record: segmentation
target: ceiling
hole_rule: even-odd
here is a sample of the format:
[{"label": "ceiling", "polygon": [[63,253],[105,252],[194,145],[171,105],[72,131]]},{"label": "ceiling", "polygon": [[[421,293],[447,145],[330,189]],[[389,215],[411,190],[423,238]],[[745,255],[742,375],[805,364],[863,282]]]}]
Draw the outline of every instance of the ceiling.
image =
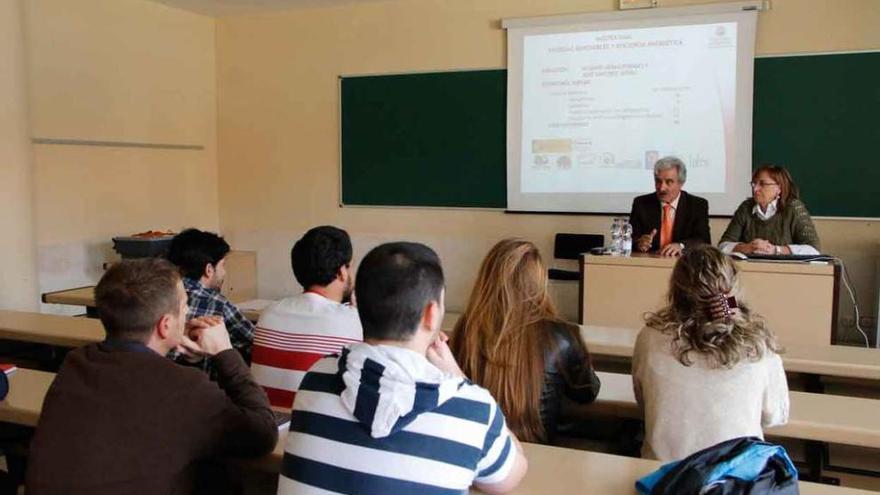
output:
[{"label": "ceiling", "polygon": [[380,0],[151,0],[169,6],[197,13],[215,17],[275,10],[321,7],[336,5],[377,1]]}]

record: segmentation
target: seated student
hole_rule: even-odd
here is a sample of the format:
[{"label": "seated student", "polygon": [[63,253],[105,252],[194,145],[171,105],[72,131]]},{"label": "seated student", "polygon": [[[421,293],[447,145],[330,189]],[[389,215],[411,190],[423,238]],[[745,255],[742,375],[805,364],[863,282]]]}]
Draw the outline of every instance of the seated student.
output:
[{"label": "seated student", "polygon": [[549,295],[547,272],[536,245],[524,240],[506,238],[492,248],[481,265],[469,302],[452,335],[450,347],[465,374],[492,393],[504,412],[511,430],[523,441],[551,443],[555,437],[561,402],[563,395],[579,403],[593,402],[599,391],[600,383],[590,364],[589,357],[578,327],[559,318]]},{"label": "seated student", "polygon": [[751,312],[742,297],[738,272],[732,260],[712,246],[701,246],[686,251],[673,270],[666,307],[646,317],[646,327],[641,330],[635,345],[632,367],[632,376],[636,399],[644,411],[646,432],[642,452],[644,457],[668,461],[683,458],[702,449],[736,437],[747,436],[763,437],[762,428],[787,423],[789,407],[787,382],[774,336],[761,317]]},{"label": "seated student", "polygon": [[806,255],[819,254],[820,244],[818,235],[805,205],[799,198],[799,191],[789,172],[783,167],[771,165],[763,165],[754,171],[751,182],[753,197],[746,200],[739,206],[721,238],[719,246],[724,253],[739,252],[746,254],[801,254]]},{"label": "seated student", "polygon": [[351,268],[352,247],[348,234],[343,230],[330,226],[320,226],[309,230],[291,249],[291,263],[295,277],[306,292],[273,303],[262,313],[256,329],[252,357],[251,369],[257,382],[265,389],[273,406],[290,408],[303,375],[320,357],[339,352],[345,345],[362,340],[362,331],[357,309],[346,303],[351,297],[354,278]]},{"label": "seated student", "polygon": [[686,246],[692,246],[711,242],[707,200],[681,190],[687,179],[687,167],[678,157],[663,157],[654,164],[654,177],[655,193],[638,196],[633,201],[630,216],[630,222],[632,226],[633,251],[645,252],[655,251],[664,256],[678,256]]},{"label": "seated student", "polygon": [[[189,312],[188,318],[206,315],[214,315],[222,317],[229,332],[233,347],[249,362],[255,327],[220,291],[226,276],[225,261],[231,247],[223,238],[213,233],[192,229],[187,229],[178,234],[172,241],[167,254],[168,260],[178,266],[183,277],[183,281],[188,297]],[[207,372],[211,372],[209,360],[203,360],[200,366]]]},{"label": "seated student", "polygon": [[465,379],[438,328],[444,315],[444,279],[438,256],[429,248],[420,244],[399,242],[380,245],[363,257],[357,274],[356,292],[365,341],[345,348],[340,355],[321,358],[305,376],[296,395],[279,483],[278,494],[343,493],[463,493],[473,484],[488,493],[503,493],[514,489],[526,471],[526,462],[517,439],[507,430],[503,414],[488,392]]},{"label": "seated student", "polygon": [[[205,317],[186,323],[186,294],[176,268],[165,260],[153,258],[138,260],[124,260],[108,269],[95,289],[96,306],[108,339],[70,352],[47,393],[30,451],[27,484],[27,494],[129,494],[192,493],[203,484],[196,474],[201,467],[197,461],[217,456],[260,456],[272,450],[277,442],[277,425],[264,393],[253,381],[243,360],[232,348],[221,318]],[[203,372],[175,364],[163,356],[180,344],[209,357],[217,371],[218,383],[211,382]]]}]

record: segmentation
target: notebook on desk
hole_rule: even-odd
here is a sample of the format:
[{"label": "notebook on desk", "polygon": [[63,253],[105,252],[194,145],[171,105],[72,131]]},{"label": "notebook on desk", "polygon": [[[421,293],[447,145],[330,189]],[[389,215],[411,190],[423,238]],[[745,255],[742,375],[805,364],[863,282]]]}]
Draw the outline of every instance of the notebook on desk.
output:
[{"label": "notebook on desk", "polygon": [[797,261],[801,262],[822,261],[832,261],[833,257],[828,255],[818,254],[808,255],[786,254],[775,255],[769,254],[759,254],[755,253],[753,254],[748,254],[746,258],[750,260],[773,261]]}]

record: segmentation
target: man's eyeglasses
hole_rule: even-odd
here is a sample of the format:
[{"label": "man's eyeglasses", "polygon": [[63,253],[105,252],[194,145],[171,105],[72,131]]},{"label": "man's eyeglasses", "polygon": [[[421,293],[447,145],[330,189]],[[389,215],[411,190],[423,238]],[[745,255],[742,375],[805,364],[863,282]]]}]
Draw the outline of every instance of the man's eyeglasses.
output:
[{"label": "man's eyeglasses", "polygon": [[761,181],[755,182],[753,181],[749,183],[752,188],[759,187],[763,188],[769,186],[778,185],[778,183],[774,182],[765,181]]}]

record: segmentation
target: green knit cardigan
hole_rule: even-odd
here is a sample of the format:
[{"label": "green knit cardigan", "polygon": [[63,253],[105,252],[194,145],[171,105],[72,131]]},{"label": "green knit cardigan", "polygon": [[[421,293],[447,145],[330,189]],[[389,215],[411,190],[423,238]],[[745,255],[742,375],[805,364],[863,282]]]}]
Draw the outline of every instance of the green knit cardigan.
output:
[{"label": "green knit cardigan", "polygon": [[750,197],[738,207],[727,228],[721,238],[721,242],[742,242],[746,243],[758,238],[766,240],[775,245],[810,245],[821,251],[819,238],[810,216],[803,202],[797,199],[792,199],[786,207],[778,211],[774,216],[767,220],[760,219],[753,212],[756,202]]}]

